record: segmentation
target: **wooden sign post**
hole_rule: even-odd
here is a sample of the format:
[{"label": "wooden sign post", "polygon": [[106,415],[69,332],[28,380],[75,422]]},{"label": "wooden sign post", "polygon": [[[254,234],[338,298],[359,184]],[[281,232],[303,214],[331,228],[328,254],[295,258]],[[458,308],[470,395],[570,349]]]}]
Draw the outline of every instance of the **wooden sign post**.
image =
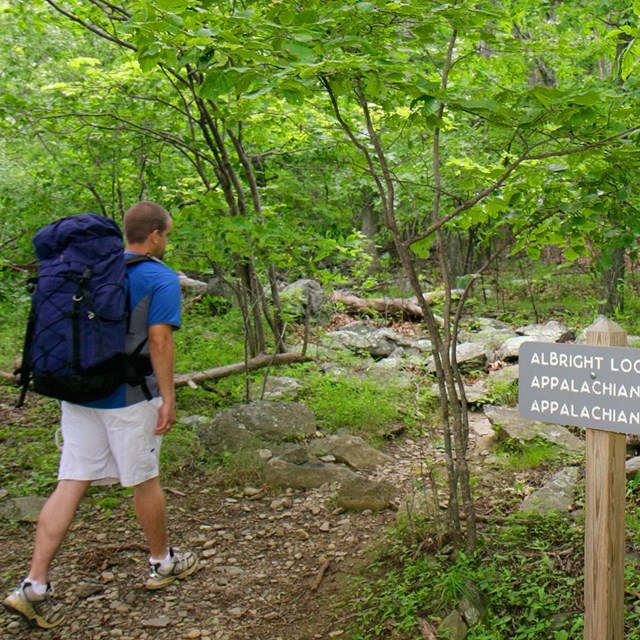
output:
[{"label": "wooden sign post", "polygon": [[586,330],[587,346],[550,343],[524,343],[520,349],[519,411],[523,417],[539,421],[584,427],[586,431],[585,583],[584,588],[585,620],[584,640],[624,640],[624,574],[626,474],[625,470],[626,434],[640,435],[640,349],[628,348],[626,331],[602,316]]},{"label": "wooden sign post", "polygon": [[[624,434],[596,429],[586,428],[586,509],[585,532],[585,580],[584,591],[585,619],[584,640],[622,640],[624,636],[624,560],[625,538],[625,470],[626,438]],[[620,326],[602,317],[587,329],[587,344],[592,346],[627,347],[627,334]]]}]

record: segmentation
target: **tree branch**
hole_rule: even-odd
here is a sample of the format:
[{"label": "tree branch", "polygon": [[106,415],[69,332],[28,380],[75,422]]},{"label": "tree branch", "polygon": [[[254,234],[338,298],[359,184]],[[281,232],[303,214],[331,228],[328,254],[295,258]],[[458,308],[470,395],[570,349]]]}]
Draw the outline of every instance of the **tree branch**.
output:
[{"label": "tree branch", "polygon": [[102,38],[134,51],[138,51],[137,47],[134,45],[110,34],[97,26],[87,22],[74,14],[62,8],[53,0],[45,0],[49,5],[61,14]]}]

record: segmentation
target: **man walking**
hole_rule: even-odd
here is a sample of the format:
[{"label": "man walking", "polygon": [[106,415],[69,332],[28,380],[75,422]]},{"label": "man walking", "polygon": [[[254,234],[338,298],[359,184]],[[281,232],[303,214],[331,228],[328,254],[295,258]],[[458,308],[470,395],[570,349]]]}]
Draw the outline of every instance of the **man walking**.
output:
[{"label": "man walking", "polygon": [[153,372],[142,385],[123,384],[107,398],[82,404],[62,403],[61,428],[63,439],[57,486],[39,514],[30,571],[19,587],[4,600],[4,606],[42,628],[52,628],[62,623],[66,617],[51,601],[52,590],[48,580],[49,568],[72,522],[78,506],[90,485],[118,482],[124,487],[133,487],[136,517],[148,541],[150,553],[149,575],[145,583],[146,589],[161,589],[193,573],[198,567],[198,559],[191,551],[179,556],[169,545],[165,498],[159,479],[159,455],[162,436],[170,431],[175,420],[174,364],[175,360],[173,332],[181,326],[180,291],[177,274],[161,262],[172,227],[172,221],[167,211],[155,203],[143,201],[130,208],[123,217],[128,254],[140,254],[150,257],[145,261],[134,263],[128,269],[131,316],[126,351],[131,353],[144,342],[143,352],[149,355]]}]

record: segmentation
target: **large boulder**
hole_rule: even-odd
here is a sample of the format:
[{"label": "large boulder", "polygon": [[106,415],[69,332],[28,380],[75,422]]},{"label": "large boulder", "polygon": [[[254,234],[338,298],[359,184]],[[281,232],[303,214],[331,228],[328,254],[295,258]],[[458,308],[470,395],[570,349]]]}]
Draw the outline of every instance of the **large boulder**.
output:
[{"label": "large boulder", "polygon": [[575,337],[575,333],[567,327],[556,321],[550,321],[543,325],[539,324],[527,325],[516,329],[517,336],[506,340],[496,353],[496,358],[500,360],[509,361],[516,361],[519,357],[520,346],[527,342],[537,342],[560,343],[569,341]]},{"label": "large boulder", "polygon": [[[485,343],[481,342],[468,342],[457,345],[456,350],[456,358],[459,368],[463,371],[482,371],[486,367],[491,355],[491,351]],[[431,373],[435,372],[434,360],[432,356],[427,360],[427,371]]]},{"label": "large boulder", "polygon": [[484,412],[496,431],[499,439],[506,440],[510,439],[522,442],[527,442],[539,437],[564,447],[571,452],[583,453],[585,449],[584,441],[574,435],[566,428],[560,425],[533,421],[522,418],[517,409],[513,408],[490,406],[484,406]]},{"label": "large boulder", "polygon": [[314,415],[306,405],[296,402],[280,402],[257,401],[244,405],[239,405],[216,414],[211,421],[197,426],[197,433],[207,450],[217,454],[227,451],[237,451],[249,448],[258,448],[265,443],[297,442],[316,433],[317,423]]}]

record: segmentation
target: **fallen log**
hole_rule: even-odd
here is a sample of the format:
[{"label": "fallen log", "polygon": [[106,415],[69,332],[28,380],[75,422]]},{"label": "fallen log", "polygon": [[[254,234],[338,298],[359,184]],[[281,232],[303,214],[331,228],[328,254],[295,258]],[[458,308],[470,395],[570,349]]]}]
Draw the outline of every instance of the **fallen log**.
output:
[{"label": "fallen log", "polygon": [[[347,312],[358,314],[369,312],[373,312],[388,316],[402,316],[408,319],[420,319],[424,317],[416,296],[408,298],[363,298],[340,291],[334,291],[332,295],[332,301],[344,306]],[[430,305],[444,299],[445,291],[425,293],[423,297],[426,303]],[[463,290],[455,289],[450,292],[454,298],[459,297]]]},{"label": "fallen log", "polygon": [[267,367],[273,365],[281,365],[306,362],[312,361],[312,357],[296,353],[274,354],[276,355],[261,354],[247,361],[223,366],[202,371],[185,374],[175,375],[175,386],[178,387],[196,384],[200,382],[227,377],[235,374]]}]

